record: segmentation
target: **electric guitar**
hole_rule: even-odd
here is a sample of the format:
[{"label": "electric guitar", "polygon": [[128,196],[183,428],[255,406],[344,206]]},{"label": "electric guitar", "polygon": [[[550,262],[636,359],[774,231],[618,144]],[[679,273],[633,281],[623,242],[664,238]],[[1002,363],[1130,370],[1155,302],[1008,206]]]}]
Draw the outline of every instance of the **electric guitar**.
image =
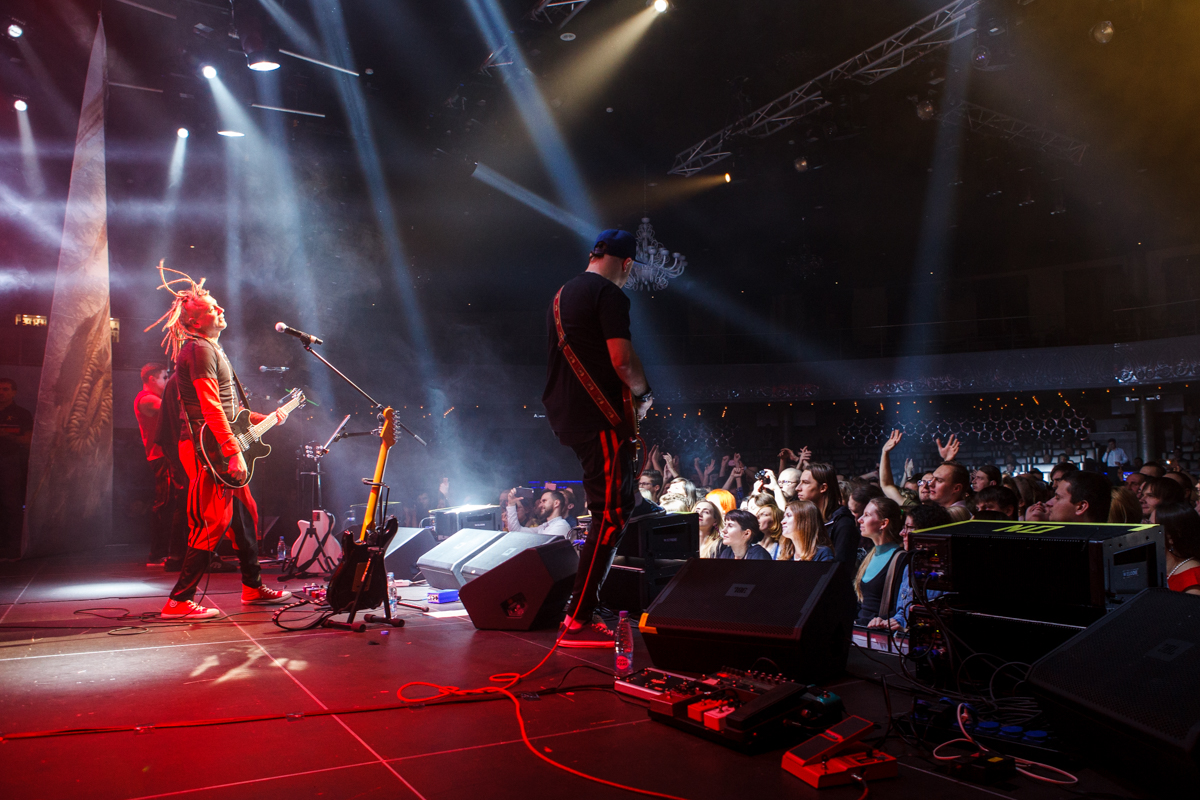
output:
[{"label": "electric guitar", "polygon": [[326,599],[335,612],[347,611],[353,604],[358,609],[375,608],[387,601],[386,574],[381,570],[371,570],[370,548],[385,548],[398,529],[398,521],[393,517],[388,518],[382,531],[376,532],[375,519],[389,451],[395,443],[394,410],[388,406],[383,412],[380,449],[360,532],[356,535],[353,530],[348,529],[342,533],[342,559],[330,578]]},{"label": "electric guitar", "polygon": [[[268,414],[260,423],[250,424],[250,410],[242,409],[230,424],[238,450],[242,455],[247,467],[245,480],[237,480],[229,472],[229,458],[223,455],[218,440],[206,423],[201,427],[200,436],[201,454],[218,481],[231,488],[243,488],[252,480],[256,460],[270,454],[272,447],[262,441],[262,436],[278,423],[275,413]],[[299,389],[294,389],[287,395],[290,399],[280,407],[288,414],[305,404],[306,398]]]}]

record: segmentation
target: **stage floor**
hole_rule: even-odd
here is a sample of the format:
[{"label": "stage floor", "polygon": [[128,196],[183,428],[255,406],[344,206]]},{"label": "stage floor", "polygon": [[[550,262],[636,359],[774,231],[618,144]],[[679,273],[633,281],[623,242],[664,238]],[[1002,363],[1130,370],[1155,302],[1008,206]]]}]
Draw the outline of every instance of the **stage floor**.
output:
[{"label": "stage floor", "polygon": [[[272,608],[240,606],[238,574],[212,575],[204,602],[233,616],[207,623],[113,622],[90,615],[158,612],[175,577],[134,563],[131,546],[62,558],[0,563],[0,731],[5,734],[87,727],[154,726],[149,732],[122,731],[4,741],[0,746],[0,798],[285,798],[626,798],[634,795],[569,774],[536,758],[522,742],[512,702],[503,700],[305,718],[168,728],[171,723],[374,708],[394,704],[401,683],[422,681],[465,688],[485,686],[493,673],[529,670],[547,654],[555,632],[512,633],[476,631],[467,617],[437,617],[405,610],[406,626],[383,636],[376,628],[362,634],[328,629],[286,633],[271,623]],[[642,703],[594,688],[521,701],[521,710],[534,745],[551,759],[604,779],[689,798],[791,797],[848,800],[862,794],[858,786],[816,791],[780,768],[781,750],[749,757],[648,720]],[[1049,798],[1071,796],[1067,791],[1019,777],[1008,784],[982,789],[938,775],[927,758],[892,736],[884,749],[900,758],[900,777],[869,784],[871,798],[979,797]],[[611,670],[612,652],[558,650],[517,692],[560,685],[609,684],[612,678],[587,667]],[[877,677],[890,666],[852,651],[850,674],[826,687],[842,696],[848,712],[881,722],[888,718]],[[1083,769],[1077,790],[1131,796],[1130,788]],[[894,712],[908,708],[908,696],[893,689]],[[636,666],[651,666],[643,648],[636,651]],[[268,569],[268,585],[280,585]]]}]

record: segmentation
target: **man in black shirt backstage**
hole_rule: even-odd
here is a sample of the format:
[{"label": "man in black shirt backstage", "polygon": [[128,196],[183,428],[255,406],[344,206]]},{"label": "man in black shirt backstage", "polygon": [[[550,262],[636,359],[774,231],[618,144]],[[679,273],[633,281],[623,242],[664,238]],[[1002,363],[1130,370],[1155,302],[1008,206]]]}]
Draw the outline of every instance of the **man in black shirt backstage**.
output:
[{"label": "man in black shirt backstage", "polygon": [[583,482],[591,521],[559,641],[560,647],[593,648],[614,647],[614,634],[601,623],[592,623],[601,587],[631,516],[636,518],[659,510],[643,500],[637,489],[642,460],[636,437],[636,421],[642,419],[654,401],[641,363],[631,343],[628,297],[622,291],[633,267],[636,244],[633,234],[620,230],[604,230],[595,242],[586,271],[567,282],[559,291],[547,312],[549,347],[547,382],[543,397],[549,423],[562,444],[572,447],[584,470]]}]

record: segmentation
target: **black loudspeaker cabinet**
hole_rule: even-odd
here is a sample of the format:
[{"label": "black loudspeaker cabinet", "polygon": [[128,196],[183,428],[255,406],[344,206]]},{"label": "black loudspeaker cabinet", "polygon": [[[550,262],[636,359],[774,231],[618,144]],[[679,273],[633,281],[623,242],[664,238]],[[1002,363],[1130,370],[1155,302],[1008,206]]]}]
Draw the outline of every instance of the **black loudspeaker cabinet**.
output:
[{"label": "black loudspeaker cabinet", "polygon": [[1033,664],[1026,682],[1058,732],[1090,750],[1103,766],[1125,775],[1139,787],[1154,786],[1166,797],[1196,796],[1200,774],[1200,596],[1150,588]]},{"label": "black loudspeaker cabinet", "polygon": [[821,683],[844,672],[856,608],[849,570],[837,562],[788,562],[699,558],[689,560],[641,618],[640,629],[655,668],[705,673],[717,670],[724,666],[781,673],[802,683]]},{"label": "black loudspeaker cabinet", "polygon": [[699,538],[698,515],[694,513],[671,514],[657,515],[640,519],[624,532],[617,550],[617,556],[648,559],[685,559],[699,556]]},{"label": "black loudspeaker cabinet", "polygon": [[385,555],[386,571],[392,572],[397,579],[414,581],[419,571],[417,561],[427,552],[437,545],[431,528],[416,528],[400,527],[388,546]]},{"label": "black loudspeaker cabinet", "polygon": [[566,604],[572,589],[578,565],[578,556],[571,542],[562,539],[523,550],[460,588],[459,597],[476,628],[484,630],[525,630],[553,627],[561,622]]}]

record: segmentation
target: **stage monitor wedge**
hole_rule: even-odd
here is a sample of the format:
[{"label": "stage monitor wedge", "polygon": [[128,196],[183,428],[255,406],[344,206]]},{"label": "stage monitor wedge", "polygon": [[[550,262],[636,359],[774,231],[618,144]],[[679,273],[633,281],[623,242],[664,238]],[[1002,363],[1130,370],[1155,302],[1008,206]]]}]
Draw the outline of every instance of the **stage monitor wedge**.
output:
[{"label": "stage monitor wedge", "polygon": [[1200,777],[1200,596],[1159,588],[1147,589],[1036,662],[1028,673],[1027,684],[1059,734],[1104,760],[1105,766],[1125,775],[1139,787],[1153,785],[1159,797],[1194,797]]},{"label": "stage monitor wedge", "polygon": [[397,580],[415,580],[420,570],[417,563],[420,558],[437,545],[431,528],[418,528],[400,527],[388,546],[385,556],[386,570],[394,574]]},{"label": "stage monitor wedge", "polygon": [[705,673],[727,667],[778,672],[802,683],[820,683],[843,673],[851,640],[855,603],[848,567],[837,562],[788,562],[699,558],[689,560],[641,617],[640,628],[655,668]]},{"label": "stage monitor wedge", "polygon": [[470,560],[505,535],[503,531],[491,530],[463,529],[421,556],[417,564],[430,586],[436,589],[460,589],[465,582],[462,573],[462,567]]},{"label": "stage monitor wedge", "polygon": [[554,627],[562,621],[566,604],[572,590],[579,562],[577,554],[571,541],[557,538],[552,542],[524,549],[463,586],[460,591],[460,598],[475,627],[482,630],[526,630]]},{"label": "stage monitor wedge", "polygon": [[522,550],[556,541],[565,541],[563,537],[528,531],[515,531],[507,533],[464,564],[461,570],[464,583],[468,583],[513,557]]}]

